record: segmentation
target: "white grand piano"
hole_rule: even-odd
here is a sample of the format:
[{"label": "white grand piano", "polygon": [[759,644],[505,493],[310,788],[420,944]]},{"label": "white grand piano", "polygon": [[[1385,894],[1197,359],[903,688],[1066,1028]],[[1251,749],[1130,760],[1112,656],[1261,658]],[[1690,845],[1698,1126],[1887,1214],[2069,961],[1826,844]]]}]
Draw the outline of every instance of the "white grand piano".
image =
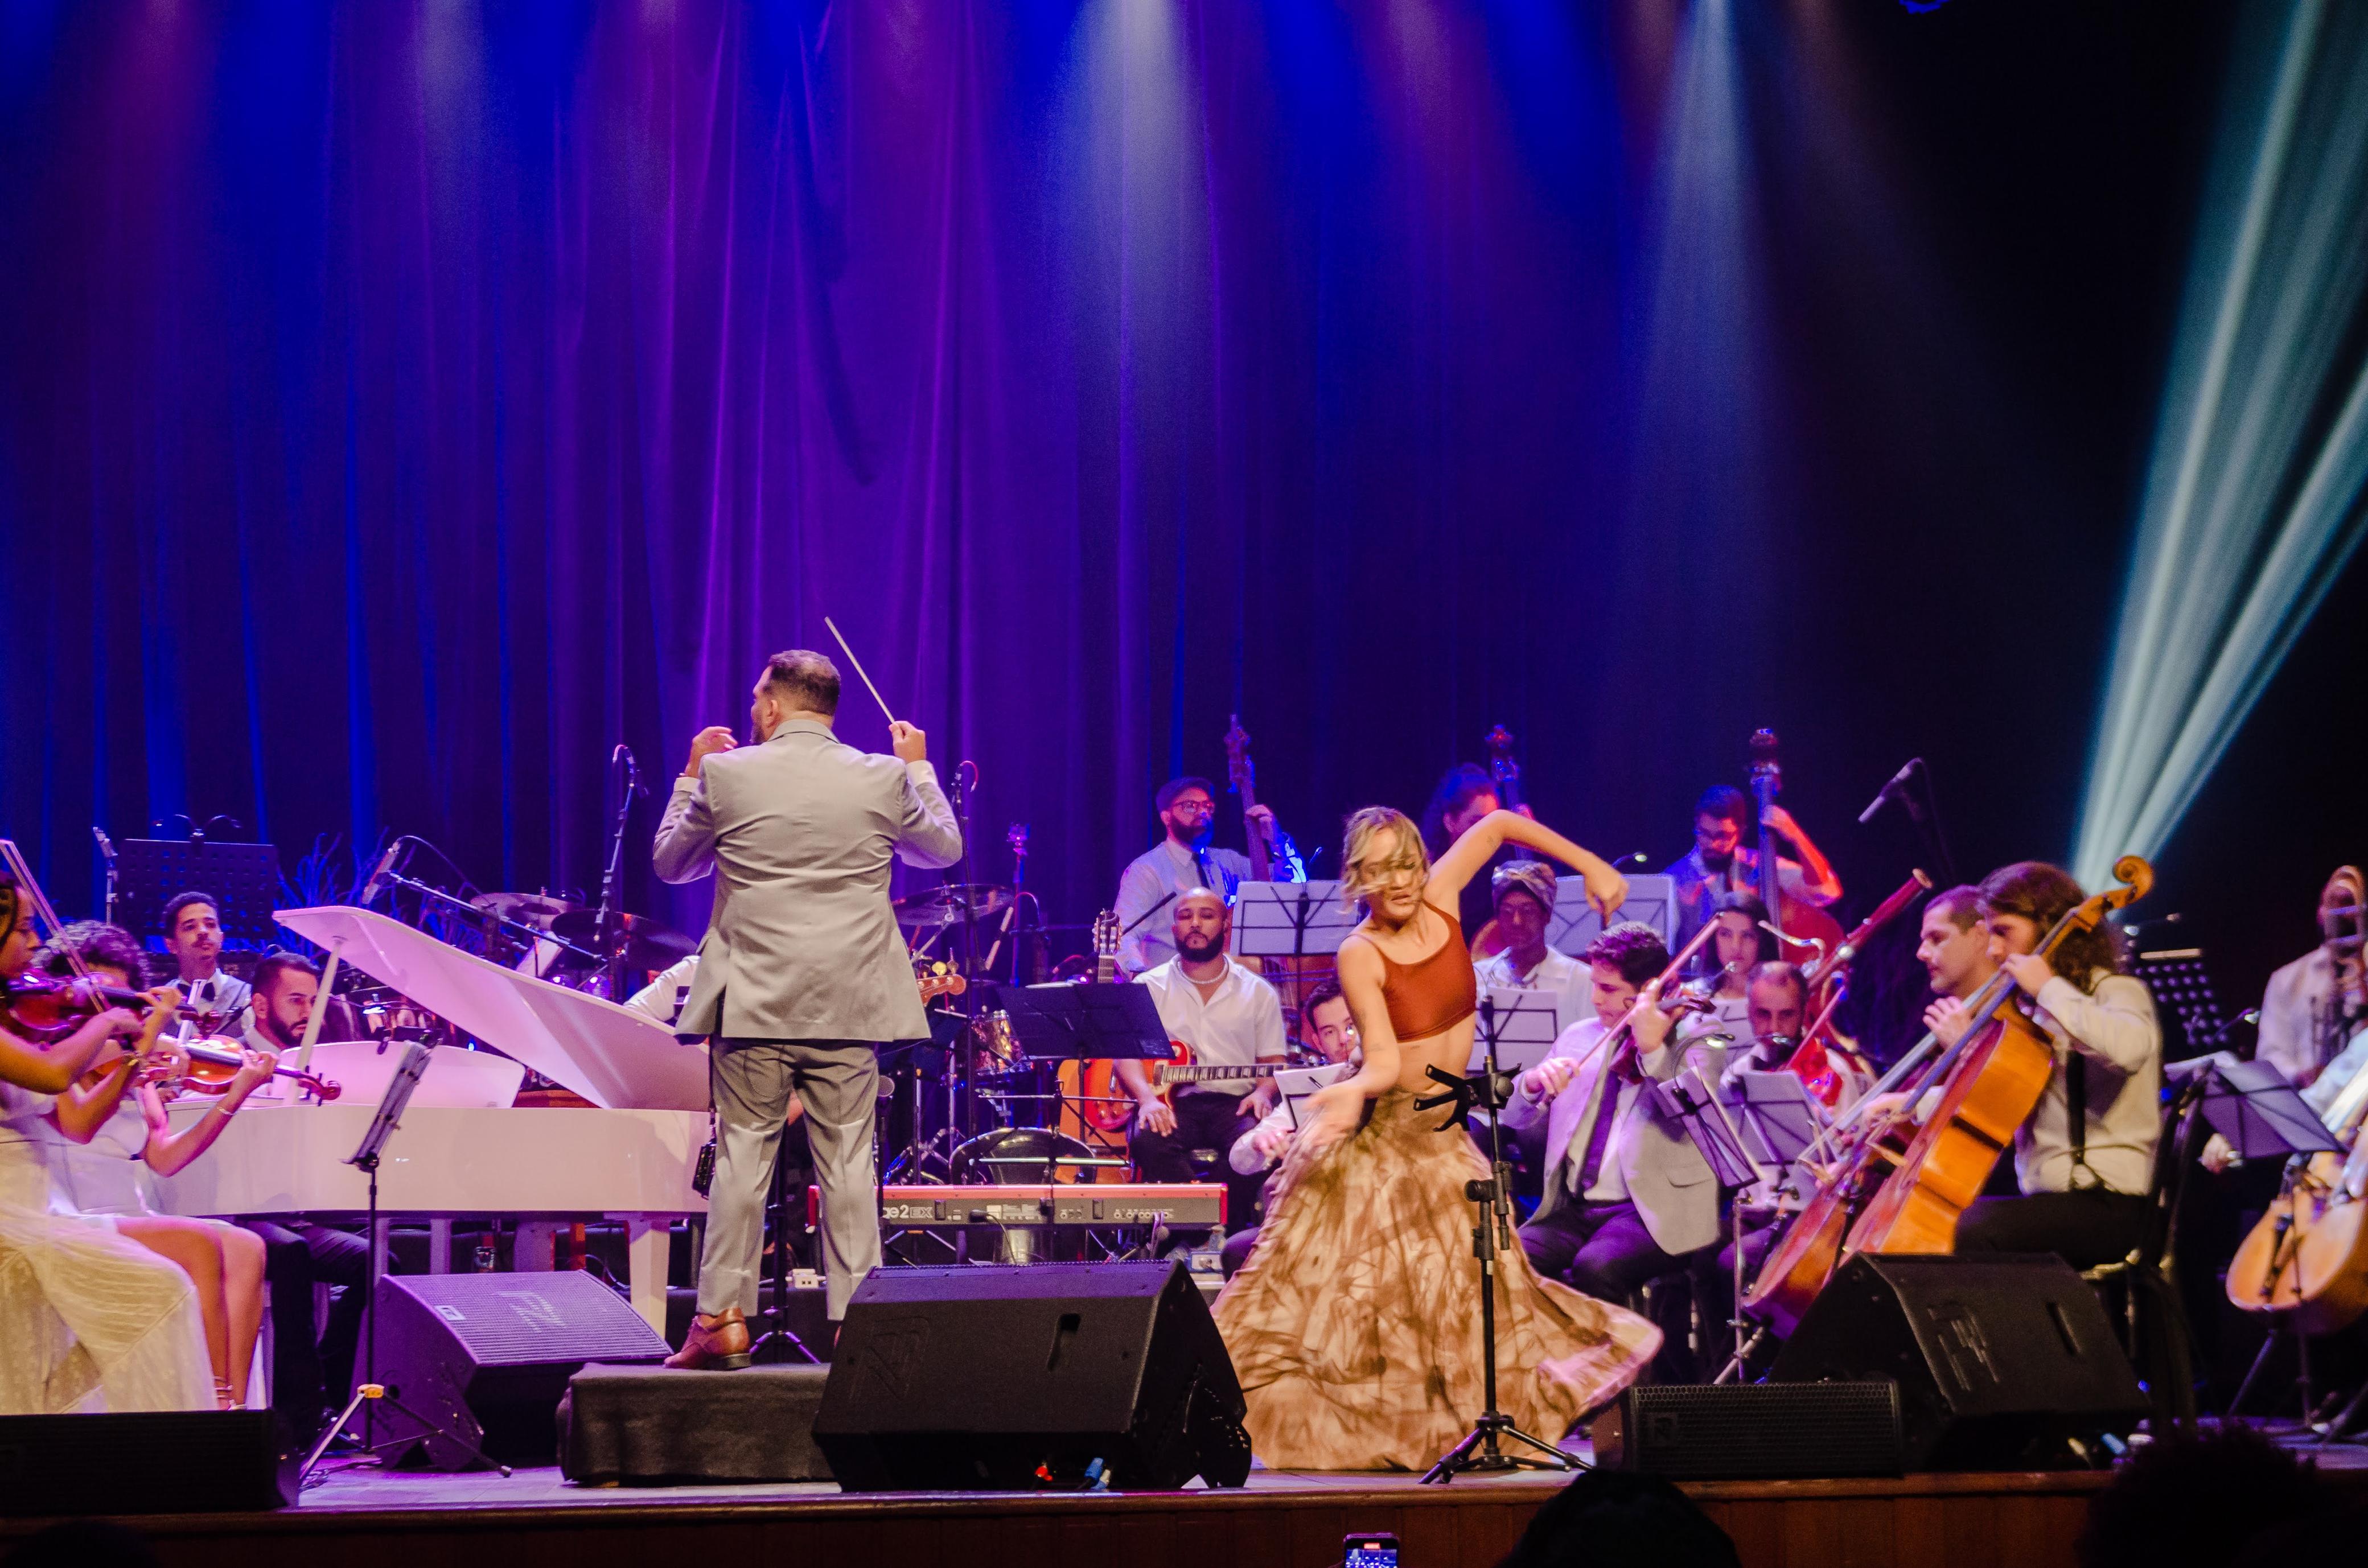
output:
[{"label": "white grand piano", "polygon": [[[708,1131],[708,1054],[643,1015],[598,997],[532,978],[461,951],[390,917],[353,906],[281,910],[278,922],[510,1057],[440,1047],[381,1161],[379,1249],[394,1218],[429,1221],[432,1271],[449,1267],[450,1220],[461,1216],[513,1216],[522,1221],[519,1267],[549,1267],[552,1226],[600,1216],[624,1221],[629,1240],[629,1283],[635,1309],[664,1333],[669,1221],[706,1210],[690,1177]],[[367,1213],[368,1177],[345,1160],[356,1151],[400,1051],[366,1042],[316,1046],[311,1065],[344,1086],[339,1100],[324,1106],[256,1095],[203,1158],[160,1185],[167,1210],[214,1218],[290,1214],[328,1221],[357,1221]],[[592,1102],[588,1108],[513,1107],[526,1066]],[[183,1103],[175,1121],[202,1114],[206,1103]]]}]

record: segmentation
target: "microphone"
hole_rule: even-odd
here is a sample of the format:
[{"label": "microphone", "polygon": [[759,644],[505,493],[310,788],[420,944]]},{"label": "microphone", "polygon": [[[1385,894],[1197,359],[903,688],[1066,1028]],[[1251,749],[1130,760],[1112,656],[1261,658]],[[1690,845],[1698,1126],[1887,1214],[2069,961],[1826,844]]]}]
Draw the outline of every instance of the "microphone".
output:
[{"label": "microphone", "polygon": [[612,753],[611,763],[613,767],[620,759],[624,767],[627,790],[632,796],[646,798],[647,791],[639,773],[637,759],[628,744],[620,742]]},{"label": "microphone", "polygon": [[1861,825],[1868,824],[1885,803],[1906,786],[1916,770],[1923,767],[1923,758],[1910,758],[1884,785],[1857,819]]},{"label": "microphone", "polygon": [[399,837],[390,846],[364,884],[357,901],[359,906],[367,907],[376,896],[383,881],[392,870],[402,851],[405,841]]},{"label": "microphone", "polygon": [[108,835],[100,828],[94,826],[92,830],[99,851],[106,861],[112,867],[117,858],[115,849]]}]

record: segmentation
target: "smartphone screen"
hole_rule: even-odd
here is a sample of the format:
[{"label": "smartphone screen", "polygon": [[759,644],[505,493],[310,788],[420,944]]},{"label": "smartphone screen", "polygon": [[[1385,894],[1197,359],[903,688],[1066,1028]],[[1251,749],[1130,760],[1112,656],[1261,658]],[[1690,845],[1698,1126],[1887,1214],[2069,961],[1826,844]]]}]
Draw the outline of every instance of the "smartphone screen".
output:
[{"label": "smartphone screen", "polygon": [[1398,1568],[1398,1540],[1393,1533],[1380,1532],[1348,1535],[1343,1540],[1343,1568]]}]

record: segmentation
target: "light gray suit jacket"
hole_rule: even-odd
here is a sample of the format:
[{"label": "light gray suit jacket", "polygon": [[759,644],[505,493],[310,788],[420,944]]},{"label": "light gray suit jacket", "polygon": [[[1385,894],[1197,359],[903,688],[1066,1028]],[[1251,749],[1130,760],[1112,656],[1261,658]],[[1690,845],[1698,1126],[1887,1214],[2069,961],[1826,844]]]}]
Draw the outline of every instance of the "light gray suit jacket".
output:
[{"label": "light gray suit jacket", "polygon": [[[1661,1117],[1648,1090],[1639,1094],[1625,1130],[1616,1130],[1605,1159],[1617,1158],[1630,1196],[1656,1244],[1673,1256],[1705,1247],[1719,1238],[1718,1189],[1708,1164],[1677,1120]],[[1517,1090],[1504,1111],[1505,1126],[1517,1131],[1531,1129],[1543,1119],[1547,1128],[1544,1192],[1535,1217],[1544,1220],[1569,1203],[1565,1165],[1575,1143],[1583,1150],[1594,1126],[1586,1116],[1601,1067],[1602,1023],[1591,1018],[1567,1028],[1544,1058],[1567,1057],[1582,1061],[1567,1086],[1547,1105]],[[1723,1048],[1703,1044],[1683,1051],[1673,1040],[1640,1060],[1646,1074],[1667,1080],[1690,1064],[1702,1065],[1706,1078],[1715,1085],[1725,1064]],[[1616,1105],[1616,1085],[1607,1085],[1602,1109],[1608,1115]]]},{"label": "light gray suit jacket", "polygon": [[654,860],[658,876],[676,884],[715,874],[714,903],[697,972],[675,1028],[681,1037],[889,1041],[928,1038],[923,1008],[888,894],[893,858],[928,869],[949,866],[962,855],[961,832],[929,765],[857,751],[817,720],[791,720],[765,743],[708,756],[698,779],[678,778],[655,836]]}]

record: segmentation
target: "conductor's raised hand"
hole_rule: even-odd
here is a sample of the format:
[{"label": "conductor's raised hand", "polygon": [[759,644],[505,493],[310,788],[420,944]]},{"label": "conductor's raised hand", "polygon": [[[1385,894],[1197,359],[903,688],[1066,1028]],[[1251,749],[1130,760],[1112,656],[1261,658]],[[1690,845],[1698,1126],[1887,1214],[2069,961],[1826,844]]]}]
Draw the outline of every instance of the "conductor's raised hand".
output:
[{"label": "conductor's raised hand", "polygon": [[700,777],[701,766],[707,756],[735,749],[736,743],[729,727],[714,724],[702,730],[694,737],[683,773],[683,777],[696,778]]},{"label": "conductor's raised hand", "polygon": [[894,755],[907,764],[927,761],[926,735],[923,731],[903,721],[891,721],[890,734]]}]

